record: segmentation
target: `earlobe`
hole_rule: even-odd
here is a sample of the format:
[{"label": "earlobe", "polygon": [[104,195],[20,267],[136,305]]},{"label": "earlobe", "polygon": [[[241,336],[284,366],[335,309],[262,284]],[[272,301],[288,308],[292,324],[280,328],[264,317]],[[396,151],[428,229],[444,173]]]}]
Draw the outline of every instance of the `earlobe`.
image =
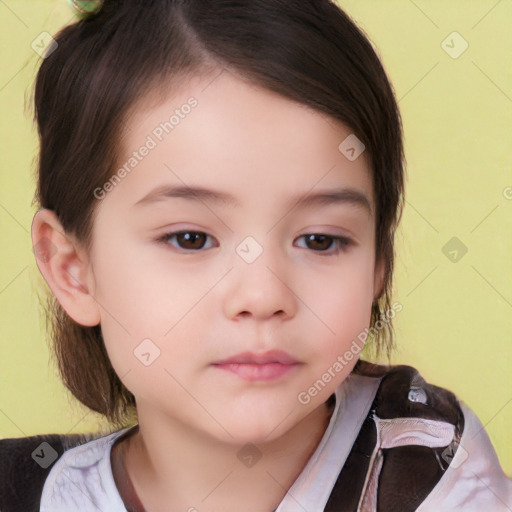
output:
[{"label": "earlobe", "polygon": [[100,321],[100,313],[98,305],[93,296],[94,288],[94,279],[88,256],[73,237],[67,235],[54,212],[47,209],[41,209],[34,216],[31,232],[33,248],[38,268],[58,301],[71,318],[81,325],[88,326],[98,325]]}]

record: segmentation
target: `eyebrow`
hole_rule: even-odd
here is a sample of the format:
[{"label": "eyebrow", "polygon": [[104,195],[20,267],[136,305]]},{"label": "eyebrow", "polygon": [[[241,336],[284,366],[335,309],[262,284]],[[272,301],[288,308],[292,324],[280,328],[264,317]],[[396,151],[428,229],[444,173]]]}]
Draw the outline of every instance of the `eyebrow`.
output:
[{"label": "eyebrow", "polygon": [[[226,206],[239,206],[239,202],[231,195],[227,193],[198,186],[183,186],[163,185],[152,190],[145,196],[134,204],[137,206],[148,205],[174,198],[178,198],[187,200],[204,202],[208,201]],[[294,208],[305,209],[313,207],[334,205],[339,204],[345,204],[366,210],[370,215],[372,212],[372,207],[370,201],[364,193],[358,190],[350,188],[337,188],[291,197],[287,207]]]}]

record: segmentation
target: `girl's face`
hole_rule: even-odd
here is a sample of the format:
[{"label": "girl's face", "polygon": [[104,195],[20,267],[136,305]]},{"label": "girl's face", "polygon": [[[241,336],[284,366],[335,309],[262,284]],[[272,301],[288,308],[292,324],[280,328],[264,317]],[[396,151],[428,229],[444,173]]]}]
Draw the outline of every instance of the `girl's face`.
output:
[{"label": "girl's face", "polygon": [[372,301],[381,288],[382,271],[375,272],[375,211],[371,175],[365,155],[353,142],[350,130],[327,116],[243,81],[226,71],[215,79],[196,79],[155,108],[138,109],[127,125],[119,170],[114,178],[95,194],[98,198],[90,261],[94,284],[91,293],[99,306],[103,336],[112,364],[124,384],[136,397],[139,421],[160,418],[230,443],[270,441],[282,435],[322,404],[351,371],[358,357],[348,360],[344,354],[362,347],[357,338],[369,324]]}]

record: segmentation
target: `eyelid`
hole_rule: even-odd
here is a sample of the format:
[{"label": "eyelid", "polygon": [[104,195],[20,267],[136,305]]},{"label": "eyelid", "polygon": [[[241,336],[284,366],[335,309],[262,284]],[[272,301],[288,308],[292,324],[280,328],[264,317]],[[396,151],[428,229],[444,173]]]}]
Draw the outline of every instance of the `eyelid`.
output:
[{"label": "eyelid", "polygon": [[[209,238],[214,239],[214,237],[206,232],[200,230],[192,229],[177,229],[179,230],[165,232],[164,234],[160,236],[156,239],[157,243],[163,244],[165,246],[170,246],[169,241],[172,238],[177,235],[188,233],[191,233],[204,235]],[[202,248],[197,250],[191,249],[178,248],[171,246],[175,249],[180,252],[187,253],[198,253],[203,252],[207,249]]]},{"label": "eyelid", "polygon": [[[309,249],[309,252],[323,256],[335,256],[345,252],[349,250],[352,246],[357,245],[355,241],[349,237],[342,235],[336,235],[322,232],[321,230],[317,231],[310,231],[299,236],[297,239],[302,239],[309,235],[318,235],[327,237],[332,239],[335,243],[336,249],[333,251],[331,248],[327,250],[323,251],[316,251],[312,249]],[[304,249],[308,249],[307,247]]]},{"label": "eyelid", "polygon": [[[298,236],[295,240],[303,239],[306,237],[311,235],[324,236],[333,240],[334,241],[335,251],[330,248],[326,250],[318,250],[310,249],[307,247],[300,247],[316,255],[323,256],[336,256],[349,250],[353,246],[358,244],[350,237],[343,235],[330,234],[319,229],[320,230],[310,230]],[[169,240],[178,235],[188,233],[200,234],[215,240],[215,238],[207,232],[196,229],[184,228],[172,231],[168,231],[158,237],[156,241],[166,246],[169,246]],[[179,252],[187,254],[204,252],[213,247],[194,249],[188,249],[172,246],[175,249]],[[218,244],[213,246],[218,248]]]}]

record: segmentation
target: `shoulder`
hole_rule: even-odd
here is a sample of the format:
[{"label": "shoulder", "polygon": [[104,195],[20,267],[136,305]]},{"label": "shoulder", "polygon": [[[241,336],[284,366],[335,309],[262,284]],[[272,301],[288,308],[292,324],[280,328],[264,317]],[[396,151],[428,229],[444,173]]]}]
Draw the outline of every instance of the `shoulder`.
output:
[{"label": "shoulder", "polygon": [[374,364],[363,361],[359,361],[354,370],[355,375],[377,378],[381,381],[375,397],[374,408],[377,416],[383,419],[389,419],[399,417],[421,418],[427,420],[448,422],[453,425],[458,433],[462,433],[464,426],[464,416],[458,399],[451,391],[427,382],[415,368],[405,365],[396,365],[386,366]]},{"label": "shoulder", "polygon": [[39,512],[42,490],[52,470],[60,462],[64,455],[81,447],[87,451],[89,446],[93,446],[102,438],[100,434],[45,434],[18,438],[0,439],[0,508],[1,512],[21,511],[29,512],[33,511]]},{"label": "shoulder", "polygon": [[485,510],[503,511],[512,509],[512,481],[503,473],[494,449],[484,427],[473,412],[450,391],[427,382],[415,368],[403,365],[391,366],[374,365],[362,361],[355,367],[355,374],[376,378],[380,381],[367,421],[367,433],[371,440],[373,462],[380,467],[373,467],[374,488],[361,491],[374,494],[366,500],[378,502],[380,510],[404,509],[404,504],[410,503],[406,510],[417,510],[423,512],[456,510],[465,512]]},{"label": "shoulder", "polygon": [[21,511],[39,511],[40,497],[44,483],[54,463],[66,450],[87,442],[95,437],[91,435],[67,434],[69,435],[49,434],[18,438],[0,439],[0,508],[1,512]]},{"label": "shoulder", "polygon": [[493,446],[484,426],[471,409],[462,403],[460,404],[464,417],[464,430],[455,449],[449,448],[443,453],[449,464],[442,478],[431,494],[418,510],[418,512],[442,512],[456,510],[462,512],[478,512],[485,510],[496,512],[507,512],[512,510],[512,480],[504,474]]},{"label": "shoulder", "polygon": [[99,436],[65,451],[55,463],[45,481],[42,491],[40,505],[40,512],[78,510],[82,512],[90,512],[100,510],[118,511],[125,510],[122,500],[118,492],[113,476],[110,456],[112,447],[117,439],[138,426],[134,425],[111,433]]}]

